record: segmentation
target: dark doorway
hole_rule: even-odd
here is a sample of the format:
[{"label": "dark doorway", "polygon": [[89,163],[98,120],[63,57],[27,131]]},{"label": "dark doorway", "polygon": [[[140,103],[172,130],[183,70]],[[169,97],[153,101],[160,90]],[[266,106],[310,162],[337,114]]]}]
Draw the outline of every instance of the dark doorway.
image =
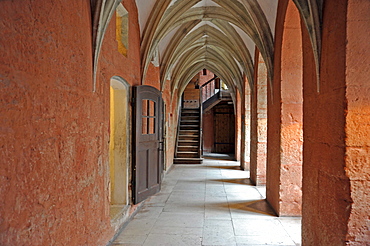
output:
[{"label": "dark doorway", "polygon": [[226,102],[221,102],[213,108],[214,118],[214,148],[213,152],[218,153],[235,153],[235,120],[234,109],[233,104]]}]

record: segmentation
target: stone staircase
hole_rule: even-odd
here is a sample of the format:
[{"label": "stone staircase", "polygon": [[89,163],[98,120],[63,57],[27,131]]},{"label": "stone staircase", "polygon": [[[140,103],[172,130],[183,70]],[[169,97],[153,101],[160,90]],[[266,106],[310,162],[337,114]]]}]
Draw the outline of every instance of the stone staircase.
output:
[{"label": "stone staircase", "polygon": [[183,108],[181,114],[180,123],[178,133],[174,163],[175,164],[198,164],[202,163],[201,153],[200,128],[200,110],[197,108]]}]

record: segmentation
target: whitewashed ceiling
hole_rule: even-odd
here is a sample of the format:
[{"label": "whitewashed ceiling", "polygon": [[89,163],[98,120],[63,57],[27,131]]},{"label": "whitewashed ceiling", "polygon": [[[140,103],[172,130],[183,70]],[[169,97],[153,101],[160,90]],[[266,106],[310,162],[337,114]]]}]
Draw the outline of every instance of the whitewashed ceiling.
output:
[{"label": "whitewashed ceiling", "polygon": [[[170,83],[173,93],[177,88],[180,94],[190,79],[203,68],[210,70],[226,82],[230,88],[243,92],[244,75],[249,83],[253,83],[254,66],[253,61],[255,49],[257,47],[267,67],[268,77],[271,83],[273,77],[274,35],[277,12],[278,0],[136,0],[140,28],[141,42],[142,80],[145,80],[147,69],[150,63],[160,67],[160,76],[162,89]],[[320,28],[323,0],[292,0],[297,7],[309,34],[316,62],[316,69],[319,77],[319,61],[321,46],[321,36]],[[106,29],[109,22],[121,0],[92,0],[94,7],[93,21],[94,55],[94,79],[96,73],[99,54]]]},{"label": "whitewashed ceiling", "polygon": [[172,89],[178,88],[182,91],[190,79],[203,68],[210,70],[219,76],[229,85],[242,91],[243,85],[243,78],[245,74],[250,81],[253,77],[253,59],[256,44],[267,64],[272,69],[271,55],[273,51],[273,37],[272,32],[275,28],[275,21],[278,1],[266,0],[182,0],[136,0],[139,16],[140,30],[142,41],[143,76],[145,76],[146,70],[150,62],[159,60],[161,79],[162,89],[170,78]]}]

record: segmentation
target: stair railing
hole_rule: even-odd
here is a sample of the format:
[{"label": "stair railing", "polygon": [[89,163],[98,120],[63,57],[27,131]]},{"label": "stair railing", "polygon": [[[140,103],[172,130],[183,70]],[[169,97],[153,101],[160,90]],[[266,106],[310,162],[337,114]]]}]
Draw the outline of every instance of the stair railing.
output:
[{"label": "stair railing", "polygon": [[[213,75],[215,76],[200,87],[200,93],[201,97],[200,102],[203,103],[215,94],[217,93],[215,89],[215,83],[210,83],[216,80],[218,78],[217,75]],[[205,96],[203,96],[203,91],[205,91]],[[212,91],[212,87],[213,85],[213,89]]]},{"label": "stair railing", "polygon": [[201,158],[203,154],[203,134],[202,130],[203,126],[203,97],[202,88],[204,87],[201,87],[199,91],[200,95],[199,100],[200,104],[199,102],[199,143],[198,154],[199,158]]},{"label": "stair railing", "polygon": [[[199,141],[198,156],[202,158],[203,152],[203,103],[210,98],[216,93],[215,90],[215,85],[214,81],[218,78],[215,74],[214,77],[205,83],[201,86],[200,87],[199,94],[200,92],[199,99]],[[205,95],[204,97],[203,93],[205,89]],[[212,91],[212,87],[213,85],[213,89]]]},{"label": "stair railing", "polygon": [[176,159],[178,155],[178,150],[179,142],[178,144],[179,138],[180,128],[181,120],[182,110],[182,106],[181,104],[178,110],[178,123],[176,138],[175,148],[174,155]]}]

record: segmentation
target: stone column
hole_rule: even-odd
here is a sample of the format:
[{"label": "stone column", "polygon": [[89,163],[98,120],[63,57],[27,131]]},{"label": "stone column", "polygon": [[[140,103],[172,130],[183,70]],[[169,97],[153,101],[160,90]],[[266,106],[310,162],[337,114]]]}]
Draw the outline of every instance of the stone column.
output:
[{"label": "stone column", "polygon": [[247,79],[245,79],[244,86],[244,97],[242,111],[242,130],[243,128],[242,135],[242,155],[241,166],[243,170],[250,170],[250,160],[251,130],[251,89]]},{"label": "stone column", "polygon": [[268,142],[267,159],[268,163],[267,170],[267,200],[279,216],[301,216],[302,186],[302,157],[303,135],[303,117],[302,106],[303,102],[302,87],[302,79],[303,67],[301,29],[299,13],[294,4],[290,1],[283,4],[281,0],[279,5],[278,18],[278,27],[275,38],[276,42],[275,50],[274,79],[272,88],[269,87],[268,95],[274,94],[268,97]]},{"label": "stone column", "polygon": [[311,45],[306,31],[304,31],[304,137],[303,170],[303,210],[302,231],[303,245],[370,245],[369,225],[370,182],[370,98],[370,67],[369,60],[370,56],[369,31],[370,21],[369,17],[370,9],[370,2],[366,0],[352,0],[344,1],[326,0],[323,11],[320,87],[318,92],[316,85]]},{"label": "stone column", "polygon": [[254,86],[251,97],[251,140],[250,173],[251,182],[256,185],[262,185],[266,183],[266,157],[267,135],[267,69],[265,64],[263,60],[258,51],[256,51],[255,62],[255,72],[257,76],[255,76]]}]

